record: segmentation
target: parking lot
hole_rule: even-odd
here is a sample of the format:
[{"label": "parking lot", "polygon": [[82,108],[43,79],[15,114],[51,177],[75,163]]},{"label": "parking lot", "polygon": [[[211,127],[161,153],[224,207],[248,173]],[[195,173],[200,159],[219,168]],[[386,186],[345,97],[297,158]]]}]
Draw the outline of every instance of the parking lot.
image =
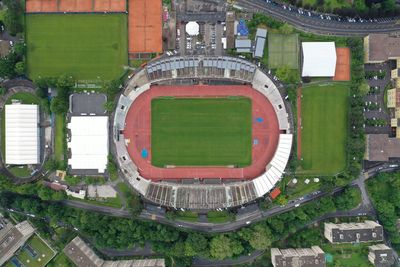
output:
[{"label": "parking lot", "polygon": [[[390,134],[391,130],[390,123],[390,115],[386,107],[384,102],[385,88],[390,82],[390,72],[392,68],[391,63],[384,63],[382,64],[365,64],[365,70],[366,74],[373,72],[385,73],[384,77],[375,76],[366,79],[370,87],[370,91],[364,98],[365,102],[364,113],[366,121],[365,126],[365,132],[368,134]],[[369,124],[375,123],[376,120],[376,126],[368,125]],[[371,123],[367,123],[368,120]]]}]

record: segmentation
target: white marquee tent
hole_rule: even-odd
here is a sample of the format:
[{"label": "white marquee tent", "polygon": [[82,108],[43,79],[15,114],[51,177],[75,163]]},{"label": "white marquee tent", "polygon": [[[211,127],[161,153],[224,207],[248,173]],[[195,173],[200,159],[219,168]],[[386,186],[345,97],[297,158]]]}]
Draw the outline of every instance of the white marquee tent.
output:
[{"label": "white marquee tent", "polygon": [[71,139],[67,146],[71,151],[71,157],[68,161],[68,165],[70,165],[72,169],[87,170],[98,170],[99,173],[104,173],[107,167],[108,157],[108,116],[73,116],[70,123],[67,125],[71,132]]},{"label": "white marquee tent", "polygon": [[38,124],[40,120],[39,113],[39,109],[38,105],[28,105],[16,103],[17,104],[5,105],[5,163],[8,164],[18,165],[37,164],[40,162],[39,137],[39,131]]},{"label": "white marquee tent", "polygon": [[303,58],[303,62],[302,77],[332,77],[335,75],[336,63],[336,50],[334,42],[302,42]]}]

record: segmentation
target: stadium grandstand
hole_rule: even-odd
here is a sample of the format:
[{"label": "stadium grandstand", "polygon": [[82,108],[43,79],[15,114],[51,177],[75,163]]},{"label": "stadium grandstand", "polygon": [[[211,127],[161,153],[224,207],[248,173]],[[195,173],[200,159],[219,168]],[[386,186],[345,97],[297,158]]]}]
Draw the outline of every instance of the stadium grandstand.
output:
[{"label": "stadium grandstand", "polygon": [[[234,207],[247,203],[263,196],[273,190],[285,171],[291,153],[292,139],[292,123],[286,105],[279,90],[270,77],[251,62],[237,58],[230,57],[194,56],[186,57],[177,56],[158,58],[150,63],[129,80],[123,94],[120,96],[115,114],[113,128],[113,139],[120,169],[131,186],[148,200],[159,205],[187,209],[213,209]],[[205,88],[208,84],[234,84],[247,85],[261,94],[271,103],[277,119],[278,128],[278,135],[276,147],[271,158],[265,165],[261,174],[250,179],[222,179],[218,177],[203,180],[202,177],[182,179],[150,179],[141,175],[141,168],[135,164],[128,151],[128,144],[132,141],[126,139],[124,133],[127,115],[132,105],[139,96],[150,89],[155,85],[194,85],[202,82]]]}]

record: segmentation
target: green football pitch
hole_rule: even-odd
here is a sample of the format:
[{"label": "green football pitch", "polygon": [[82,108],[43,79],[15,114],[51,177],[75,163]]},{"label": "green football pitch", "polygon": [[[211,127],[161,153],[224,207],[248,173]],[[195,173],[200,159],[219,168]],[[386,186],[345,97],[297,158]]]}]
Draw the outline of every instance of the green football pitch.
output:
[{"label": "green football pitch", "polygon": [[346,165],[346,143],[348,123],[349,87],[348,83],[331,83],[329,84],[323,84],[304,87],[302,90],[301,110],[302,124],[301,140],[302,144],[302,157],[303,159],[301,163],[302,169],[299,173],[314,175],[332,175],[345,169]]},{"label": "green football pitch", "polygon": [[252,106],[251,99],[243,97],[231,97],[227,98],[154,98],[151,103],[151,143],[152,165],[159,167],[165,167],[169,165],[178,166],[223,166],[234,165],[238,167],[243,167],[251,164],[252,144]]},{"label": "green football pitch", "polygon": [[269,68],[274,69],[287,65],[291,69],[299,69],[299,47],[298,34],[281,34],[269,33],[268,36],[268,54]]},{"label": "green football pitch", "polygon": [[35,79],[40,76],[45,77],[55,77],[65,74],[71,75],[79,81],[88,82],[96,82],[115,79],[122,75],[124,67],[128,64],[127,55],[127,18],[125,14],[109,14],[105,15],[99,14],[30,14],[26,15],[27,65],[28,73],[30,78]]}]

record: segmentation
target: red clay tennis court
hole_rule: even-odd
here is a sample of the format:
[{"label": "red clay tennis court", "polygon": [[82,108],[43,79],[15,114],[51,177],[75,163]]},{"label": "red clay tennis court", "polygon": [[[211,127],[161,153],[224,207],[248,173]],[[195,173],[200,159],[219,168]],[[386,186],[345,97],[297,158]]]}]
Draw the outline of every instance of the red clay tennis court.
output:
[{"label": "red clay tennis court", "polygon": [[121,12],[126,12],[126,0],[26,0],[26,13],[35,13],[58,12]]},{"label": "red clay tennis court", "polygon": [[162,4],[161,0],[129,0],[129,53],[157,53],[162,52]]},{"label": "red clay tennis court", "polygon": [[346,47],[337,47],[336,50],[337,59],[336,66],[335,75],[333,79],[335,81],[349,81],[350,79],[350,49]]},{"label": "red clay tennis court", "polygon": [[126,0],[94,0],[94,11],[97,12],[104,12],[102,11],[111,12],[122,12],[126,11]]},{"label": "red clay tennis court", "polygon": [[58,11],[57,0],[26,0],[26,11],[27,13],[44,12],[56,12]]},{"label": "red clay tennis court", "polygon": [[[140,95],[133,103],[128,111],[125,123],[124,135],[127,141],[127,148],[130,156],[138,168],[142,177],[156,181],[168,179],[212,178],[231,179],[252,179],[260,175],[265,172],[265,168],[272,159],[275,153],[279,139],[279,129],[278,120],[272,105],[266,97],[248,85],[223,85],[219,86],[203,85],[197,86],[153,86],[148,90]],[[244,96],[252,99],[252,138],[253,142],[252,149],[252,162],[250,166],[242,168],[214,167],[186,167],[164,168],[155,167],[151,163],[151,99],[163,96],[186,97],[213,97]],[[141,153],[145,147],[149,154],[143,157]],[[256,118],[263,118],[263,122],[257,122]]]}]

